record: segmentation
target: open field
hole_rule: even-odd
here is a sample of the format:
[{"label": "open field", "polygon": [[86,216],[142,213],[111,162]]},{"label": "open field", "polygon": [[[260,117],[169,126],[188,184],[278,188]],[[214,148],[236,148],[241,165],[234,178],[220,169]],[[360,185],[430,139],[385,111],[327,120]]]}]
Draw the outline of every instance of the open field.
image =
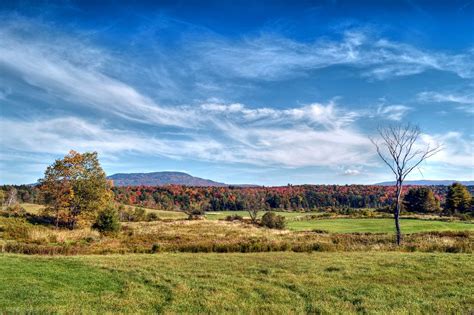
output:
[{"label": "open field", "polygon": [[[206,212],[206,218],[212,220],[224,219],[228,216],[233,215],[238,215],[244,218],[250,218],[248,211],[220,211],[218,212]],[[283,216],[288,219],[290,219],[298,217],[302,217],[306,215],[315,214],[321,213],[317,212],[288,212],[278,211],[280,212],[275,212],[279,215]],[[265,212],[261,210],[258,214],[258,218],[261,218]]]},{"label": "open field", "polygon": [[[349,219],[341,218],[335,219],[322,219],[314,220],[292,221],[288,222],[288,229],[296,231],[301,231],[320,230],[332,233],[395,233],[394,220],[386,218],[353,218]],[[413,219],[401,219],[401,225],[403,233],[414,233],[434,231],[474,231],[474,224],[463,222],[453,222],[429,220]]]},{"label": "open field", "polygon": [[358,253],[312,253],[202,254],[178,254],[54,257],[0,255],[0,310],[8,312],[32,313],[69,312],[79,309],[83,312],[144,313],[168,312],[175,313],[273,313],[277,314],[300,313],[351,313],[378,312],[398,314],[403,313],[470,313],[474,308],[474,256],[469,254],[440,254],[384,252]]},{"label": "open field", "polygon": [[452,231],[405,234],[403,246],[399,247],[394,245],[394,238],[392,234],[361,233],[355,234],[323,233],[308,231],[297,231],[269,229],[242,222],[232,222],[213,220],[171,220],[147,222],[131,222],[122,224],[122,229],[115,235],[101,235],[87,225],[73,230],[63,229],[56,229],[52,226],[34,224],[24,218],[4,217],[0,216],[0,252],[35,254],[90,254],[176,252],[253,252],[286,251],[304,252],[319,251],[363,251],[372,250],[446,252],[455,252],[472,253],[474,245],[474,232],[458,232]]}]

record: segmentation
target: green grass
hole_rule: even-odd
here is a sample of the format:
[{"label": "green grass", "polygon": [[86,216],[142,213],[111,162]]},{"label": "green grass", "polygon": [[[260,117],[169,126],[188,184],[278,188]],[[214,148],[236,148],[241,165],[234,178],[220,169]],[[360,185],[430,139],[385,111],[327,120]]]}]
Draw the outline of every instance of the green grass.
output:
[{"label": "green grass", "polygon": [[147,213],[151,213],[152,212],[156,214],[161,219],[183,219],[188,217],[189,216],[185,213],[180,211],[178,211],[160,210],[148,208],[144,208]]},{"label": "green grass", "polygon": [[[358,219],[352,218],[348,219],[342,218],[330,219],[295,221],[288,222],[288,228],[295,231],[316,230],[322,230],[334,233],[350,233],[359,232],[382,233],[394,233],[394,219],[379,218],[373,219],[364,218]],[[474,231],[474,224],[462,222],[451,222],[430,220],[410,219],[401,219],[401,228],[403,233],[413,233],[433,231]]]},{"label": "green grass", "polygon": [[42,205],[27,203],[21,203],[20,206],[24,208],[27,212],[34,214],[39,214],[42,209],[44,209],[44,206]]},{"label": "green grass", "polygon": [[[210,211],[212,212],[206,212],[206,218],[210,220],[215,220],[224,219],[228,216],[233,215],[238,215],[245,218],[250,218],[248,211],[224,211],[214,212]],[[277,215],[281,215],[289,219],[290,219],[307,215],[314,214],[311,212],[307,212],[303,213],[297,212],[284,212],[280,211],[275,213],[279,214]],[[261,218],[265,212],[261,210],[258,214],[258,217]]]},{"label": "green grass", "polygon": [[146,255],[51,257],[8,255],[0,255],[0,311],[18,313],[82,312],[87,313],[270,313],[280,314],[297,313],[410,313],[470,313],[474,307],[474,278],[473,255],[463,254],[441,254],[380,252],[346,253],[319,253],[307,254],[299,253],[219,254],[168,254]]}]

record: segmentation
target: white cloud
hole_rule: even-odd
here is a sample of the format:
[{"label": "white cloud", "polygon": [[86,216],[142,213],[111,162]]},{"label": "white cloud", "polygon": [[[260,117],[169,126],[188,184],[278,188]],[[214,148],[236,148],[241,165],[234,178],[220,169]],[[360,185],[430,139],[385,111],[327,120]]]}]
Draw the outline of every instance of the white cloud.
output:
[{"label": "white cloud", "polygon": [[344,169],[343,175],[350,176],[356,176],[361,174],[361,171],[357,169],[346,169],[345,171]]},{"label": "white cloud", "polygon": [[424,102],[447,103],[451,103],[456,104],[458,109],[466,112],[470,114],[474,114],[474,93],[466,94],[446,93],[442,93],[431,91],[426,91],[418,94],[417,96],[418,100]]},{"label": "white cloud", "polygon": [[[146,155],[259,165],[289,167],[321,166],[346,167],[346,171],[355,175],[357,165],[366,165],[373,162],[373,149],[365,134],[357,127],[356,121],[362,117],[381,118],[400,121],[410,108],[403,105],[380,105],[374,113],[347,110],[333,102],[308,104],[298,107],[279,109],[266,106],[250,107],[243,104],[212,101],[199,105],[163,106],[134,86],[114,76],[108,67],[117,61],[105,52],[81,40],[54,34],[53,40],[35,34],[31,24],[0,27],[0,70],[9,72],[56,100],[50,105],[88,108],[98,112],[113,114],[108,121],[113,121],[119,117],[138,123],[142,132],[117,128],[108,123],[64,113],[25,120],[1,117],[2,139],[0,144],[2,151],[63,154],[72,149],[83,151],[93,150],[109,157],[129,152],[136,152]],[[410,46],[394,44],[384,40],[377,41],[362,32],[347,32],[341,42],[320,40],[310,44],[267,36],[236,42],[215,41],[202,43],[197,58],[192,60],[193,71],[215,70],[230,76],[267,80],[275,80],[314,69],[339,64],[353,65],[378,78],[416,73],[429,69],[436,69],[454,72],[463,77],[471,77],[472,65],[466,64],[462,68],[454,66],[470,57],[466,55],[451,56],[425,53]],[[462,156],[473,146],[460,136],[442,138],[454,146],[447,151],[456,156],[452,160],[446,156],[440,161],[448,163],[453,162],[468,165],[468,158]],[[172,131],[158,133],[149,126],[174,126]],[[456,152],[459,144],[464,151]]]},{"label": "white cloud", "polygon": [[442,150],[433,156],[429,161],[466,168],[466,171],[471,170],[471,174],[474,167],[474,141],[465,138],[461,133],[452,131],[442,134],[432,134],[434,135],[423,134],[421,138],[424,144],[433,147],[437,144],[442,144]]},{"label": "white cloud", "polygon": [[403,105],[390,105],[386,106],[382,105],[379,105],[377,109],[376,116],[378,116],[384,118],[388,120],[399,121],[405,116],[405,114],[411,110],[411,108]]},{"label": "white cloud", "polygon": [[261,80],[277,80],[290,77],[304,75],[309,70],[325,68],[336,65],[347,65],[359,68],[367,76],[380,80],[396,76],[406,76],[420,73],[431,69],[455,73],[462,78],[474,78],[474,54],[472,50],[459,54],[453,54],[425,51],[409,45],[374,36],[368,32],[360,31],[346,31],[340,40],[319,39],[309,43],[300,42],[274,35],[264,34],[260,36],[231,41],[213,39],[209,40],[201,40],[190,47],[196,59],[193,63],[195,69],[205,71],[212,69],[216,73],[231,76]]},{"label": "white cloud", "polygon": [[[19,25],[15,24],[10,28],[6,27],[0,30],[0,69],[14,73],[30,85],[43,90],[47,93],[71,103],[113,113],[121,117],[136,121],[165,125],[188,127],[190,122],[189,117],[183,117],[186,112],[176,108],[167,107],[156,104],[153,100],[139,92],[133,87],[106,74],[102,67],[103,60],[110,60],[110,56],[92,46],[86,46],[83,42],[60,36],[54,38],[55,40],[47,41],[41,37],[39,38],[21,35],[25,29],[29,32],[32,25],[20,23]],[[196,119],[192,122],[197,123]]]}]

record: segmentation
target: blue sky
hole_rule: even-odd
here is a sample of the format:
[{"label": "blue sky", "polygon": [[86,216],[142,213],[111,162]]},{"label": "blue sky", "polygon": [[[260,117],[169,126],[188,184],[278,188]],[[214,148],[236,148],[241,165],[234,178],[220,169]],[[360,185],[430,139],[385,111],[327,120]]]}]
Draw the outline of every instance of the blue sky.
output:
[{"label": "blue sky", "polygon": [[393,178],[379,160],[369,139],[379,125],[403,122],[417,123],[423,132],[420,145],[442,145],[444,149],[412,174],[410,178],[474,180],[474,1],[465,1],[270,1],[266,2],[222,1],[169,1],[133,4],[121,1],[119,6],[102,0],[99,6],[92,1],[76,2],[5,1],[0,4],[0,183],[31,183],[41,177],[46,166],[72,149],[79,151],[97,151],[106,173],[176,170],[223,182],[274,185],[313,183],[373,183]]}]

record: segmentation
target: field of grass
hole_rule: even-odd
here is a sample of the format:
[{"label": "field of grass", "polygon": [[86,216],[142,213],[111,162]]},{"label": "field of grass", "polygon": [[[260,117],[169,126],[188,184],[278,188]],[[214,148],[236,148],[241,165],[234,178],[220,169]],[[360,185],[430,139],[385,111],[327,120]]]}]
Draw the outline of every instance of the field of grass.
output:
[{"label": "field of grass", "polygon": [[[224,219],[228,216],[233,215],[238,215],[244,218],[250,218],[248,211],[221,211],[217,212],[206,212],[206,218],[210,220],[215,220]],[[303,213],[297,212],[283,212],[281,211],[276,214],[281,215],[288,219],[305,216],[305,215],[314,214],[311,212],[307,212]],[[258,213],[258,217],[260,218],[266,213],[262,211]]]},{"label": "field of grass", "polygon": [[147,213],[154,213],[161,219],[171,219],[175,220],[180,219],[184,219],[188,217],[189,216],[185,213],[181,211],[176,211],[160,210],[148,208],[144,208]]},{"label": "field of grass", "polygon": [[[394,219],[380,218],[352,218],[348,219],[344,218],[338,218],[336,219],[329,219],[294,221],[288,222],[288,229],[296,231],[302,231],[321,230],[333,233],[353,233],[357,232],[366,233],[395,233]],[[474,223],[439,221],[431,220],[409,219],[401,219],[401,228],[404,233],[415,233],[433,231],[474,231]]]},{"label": "field of grass", "polygon": [[300,313],[413,313],[470,313],[474,308],[474,256],[469,254],[442,254],[379,252],[358,253],[312,253],[202,254],[179,254],[54,257],[47,257],[12,255],[0,255],[0,310],[5,312],[22,313],[80,312],[91,313],[154,313],[158,312],[179,313],[271,313],[277,314]]},{"label": "field of grass", "polygon": [[22,208],[23,208],[28,212],[34,214],[39,214],[44,207],[43,205],[34,204],[28,203],[24,203],[20,204]]}]

